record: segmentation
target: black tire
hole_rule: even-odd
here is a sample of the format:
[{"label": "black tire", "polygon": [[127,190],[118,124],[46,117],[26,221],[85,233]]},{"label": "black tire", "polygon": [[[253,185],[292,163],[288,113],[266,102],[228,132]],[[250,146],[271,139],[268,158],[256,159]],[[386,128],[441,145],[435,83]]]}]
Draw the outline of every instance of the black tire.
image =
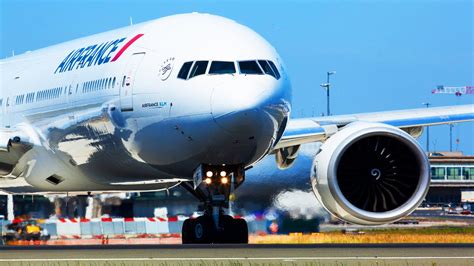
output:
[{"label": "black tire", "polygon": [[193,227],[193,219],[186,219],[183,224],[182,229],[182,244],[190,244],[194,243],[193,234],[194,236]]},{"label": "black tire", "polygon": [[248,244],[248,227],[247,222],[243,219],[234,219],[234,227],[235,225],[234,238],[235,242],[233,243]]},{"label": "black tire", "polygon": [[234,237],[235,239],[234,233],[235,229],[234,228],[234,220],[231,216],[227,215],[223,215],[219,218],[220,222],[220,227],[222,230],[217,233],[216,234],[216,243],[235,243]]},{"label": "black tire", "polygon": [[201,216],[196,219],[195,220],[193,224],[193,238],[195,242],[193,243],[207,244],[212,243],[214,242],[213,225],[212,217],[208,216]]},{"label": "black tire", "polygon": [[218,243],[241,243],[245,244],[248,243],[248,229],[246,221],[243,219],[235,219],[227,215],[221,216],[221,226],[223,230],[219,232],[218,239]]}]

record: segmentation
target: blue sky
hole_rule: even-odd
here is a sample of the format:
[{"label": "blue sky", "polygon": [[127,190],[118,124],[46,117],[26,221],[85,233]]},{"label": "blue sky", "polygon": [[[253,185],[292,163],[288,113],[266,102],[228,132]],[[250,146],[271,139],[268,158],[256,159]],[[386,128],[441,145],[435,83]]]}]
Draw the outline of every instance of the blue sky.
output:
[{"label": "blue sky", "polygon": [[[459,97],[452,95],[432,95],[430,91],[438,85],[456,86],[473,85],[473,24],[473,1],[288,1],[68,1],[12,1],[0,0],[0,58],[10,56],[12,52],[21,53],[80,37],[128,25],[130,16],[137,23],[169,15],[194,11],[215,14],[231,18],[254,29],[273,44],[285,62],[293,84],[293,117],[301,117],[321,114],[326,108],[325,92],[318,86],[326,80],[326,71],[334,69],[338,73],[331,77],[331,113],[336,114],[390,110],[423,107],[422,102],[429,102],[434,106],[474,103],[474,95],[466,95]],[[456,125],[453,132],[454,148],[469,154],[474,154],[474,123]],[[449,126],[439,126],[430,128],[430,150],[449,150]],[[425,135],[419,140],[425,148]]]}]

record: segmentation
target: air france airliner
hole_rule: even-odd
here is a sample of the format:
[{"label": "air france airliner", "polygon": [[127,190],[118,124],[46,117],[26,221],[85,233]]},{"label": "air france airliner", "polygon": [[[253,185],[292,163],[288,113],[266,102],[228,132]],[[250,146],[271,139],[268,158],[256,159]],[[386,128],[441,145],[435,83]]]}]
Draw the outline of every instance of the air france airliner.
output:
[{"label": "air france airliner", "polygon": [[429,165],[426,155],[416,140],[425,126],[474,121],[474,105],[294,119],[289,118],[291,110],[291,85],[284,63],[273,47],[255,31],[232,20],[214,15],[193,13],[171,16],[63,43],[0,61],[1,84],[0,91],[0,189],[8,193],[91,193],[125,191],[156,191],[181,185],[202,203],[203,216],[183,222],[182,243],[248,243],[248,231],[246,221],[228,216],[229,195],[244,182],[246,171],[266,156],[274,156],[279,169],[290,168],[298,156],[299,147],[304,143],[323,142],[322,146],[311,167],[311,185],[317,198],[329,212],[346,221],[359,224],[374,225],[392,222],[409,214],[420,204],[428,190],[430,180]]}]

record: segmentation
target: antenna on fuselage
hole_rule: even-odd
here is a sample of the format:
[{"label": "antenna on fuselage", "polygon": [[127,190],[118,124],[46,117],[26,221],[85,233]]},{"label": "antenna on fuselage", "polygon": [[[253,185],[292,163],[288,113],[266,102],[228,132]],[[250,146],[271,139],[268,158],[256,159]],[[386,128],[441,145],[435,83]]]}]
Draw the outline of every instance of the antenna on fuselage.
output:
[{"label": "antenna on fuselage", "polygon": [[133,24],[133,19],[130,15],[129,19],[130,21],[130,26],[134,25]]}]

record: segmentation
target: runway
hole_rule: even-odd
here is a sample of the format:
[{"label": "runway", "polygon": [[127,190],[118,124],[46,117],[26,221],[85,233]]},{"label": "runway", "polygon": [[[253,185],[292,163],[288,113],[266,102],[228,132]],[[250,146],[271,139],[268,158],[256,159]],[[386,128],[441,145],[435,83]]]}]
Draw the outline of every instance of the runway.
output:
[{"label": "runway", "polygon": [[240,262],[251,263],[301,264],[331,265],[342,263],[346,265],[374,264],[393,265],[434,265],[474,265],[474,244],[318,244],[314,245],[164,245],[70,246],[50,246],[20,247],[10,246],[0,247],[0,264],[34,264],[55,263],[59,264],[80,263],[92,263],[96,265],[111,264],[160,264],[164,262],[173,264],[188,263],[203,263],[207,264]]}]

